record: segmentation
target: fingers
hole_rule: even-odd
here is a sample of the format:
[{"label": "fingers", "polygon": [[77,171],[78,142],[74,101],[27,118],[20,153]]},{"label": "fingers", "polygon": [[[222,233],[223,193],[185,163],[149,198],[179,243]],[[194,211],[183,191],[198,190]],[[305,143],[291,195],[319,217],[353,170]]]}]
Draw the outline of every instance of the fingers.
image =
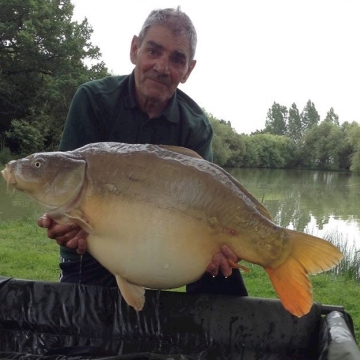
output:
[{"label": "fingers", "polygon": [[[74,229],[70,224],[65,224],[70,226],[65,228],[64,226],[58,227],[54,226],[53,230],[54,236],[49,238],[55,239],[58,245],[65,246],[71,249],[76,249],[76,251],[80,256],[86,252],[87,248],[86,244],[87,232],[82,229],[76,225]],[[49,229],[48,235],[50,231]]]},{"label": "fingers", "polygon": [[79,232],[81,228],[76,224],[72,223],[63,224],[59,224],[53,221],[53,222],[48,229],[47,233],[48,237],[52,239],[56,239],[58,241],[64,241],[69,240],[75,236]]},{"label": "fingers", "polygon": [[43,214],[37,221],[38,226],[42,227],[47,229],[47,236],[51,239],[55,239],[58,245],[63,246],[74,249],[77,249],[78,254],[84,254],[87,249],[86,241],[87,233],[76,224],[72,223],[62,224],[58,224],[57,222],[50,218],[48,214]]},{"label": "fingers", "polygon": [[76,240],[74,241],[80,230],[79,229],[75,229],[64,232],[63,231],[59,232],[58,232],[55,227],[55,230],[49,230],[48,233],[48,237],[52,239],[55,239],[58,244],[62,246],[65,246],[71,248],[75,248],[77,247],[73,244],[75,243],[76,245]]},{"label": "fingers", "polygon": [[79,238],[78,244],[77,253],[81,255],[85,253],[87,251],[87,247],[86,238],[81,238],[80,240]]},{"label": "fingers", "polygon": [[218,275],[219,271],[226,277],[230,276],[232,273],[232,267],[229,263],[228,259],[232,261],[230,262],[236,263],[240,260],[239,259],[235,253],[227,246],[223,245],[220,249],[221,252],[215,254],[206,269],[206,273],[207,272],[214,276]]},{"label": "fingers", "polygon": [[223,254],[220,264],[219,269],[226,278],[232,274],[232,268],[229,264],[227,260]]},{"label": "fingers", "polygon": [[82,254],[86,252],[86,239],[87,233],[86,233],[82,230],[80,230],[74,237],[64,243],[63,245],[69,248],[76,249],[78,254]]},{"label": "fingers", "polygon": [[218,253],[214,255],[211,261],[208,265],[205,271],[209,273],[213,276],[214,276],[218,275],[219,267],[220,267],[221,257],[224,256],[220,253]]},{"label": "fingers", "polygon": [[51,225],[53,221],[46,213],[41,216],[41,217],[37,219],[37,225],[40,227],[45,228],[49,228]]},{"label": "fingers", "polygon": [[232,260],[234,262],[238,262],[239,260],[238,256],[227,246],[226,245],[222,245],[220,249],[222,254],[228,259]]},{"label": "fingers", "polygon": [[[87,244],[86,239],[88,234],[83,230],[81,229],[77,234],[74,239],[71,240],[75,243],[76,241],[76,245],[77,246],[73,247],[77,249],[77,253],[81,255],[82,254],[84,254],[87,250]],[[68,243],[67,246],[69,247]]]}]

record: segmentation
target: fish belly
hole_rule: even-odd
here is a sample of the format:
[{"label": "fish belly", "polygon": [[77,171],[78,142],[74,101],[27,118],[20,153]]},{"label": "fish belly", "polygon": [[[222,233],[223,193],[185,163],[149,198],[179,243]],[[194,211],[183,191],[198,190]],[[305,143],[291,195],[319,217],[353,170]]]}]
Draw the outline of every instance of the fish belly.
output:
[{"label": "fish belly", "polygon": [[135,284],[150,288],[158,289],[175,288],[192,282],[201,277],[212,257],[220,247],[211,228],[202,221],[196,218],[171,209],[164,209],[141,203],[130,203],[125,206],[107,206],[107,210],[102,211],[90,221],[94,224],[94,232],[88,236],[88,250],[98,261],[112,273],[120,276]]}]

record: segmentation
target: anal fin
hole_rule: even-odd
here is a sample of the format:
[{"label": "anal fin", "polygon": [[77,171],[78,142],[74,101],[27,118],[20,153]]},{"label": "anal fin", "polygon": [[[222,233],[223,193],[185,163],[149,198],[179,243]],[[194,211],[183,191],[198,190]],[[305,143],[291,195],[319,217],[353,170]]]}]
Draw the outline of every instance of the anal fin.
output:
[{"label": "anal fin", "polygon": [[118,275],[116,275],[116,280],[120,291],[127,304],[131,306],[137,311],[141,311],[143,308],[145,301],[145,289],[141,286],[130,283],[124,278]]}]

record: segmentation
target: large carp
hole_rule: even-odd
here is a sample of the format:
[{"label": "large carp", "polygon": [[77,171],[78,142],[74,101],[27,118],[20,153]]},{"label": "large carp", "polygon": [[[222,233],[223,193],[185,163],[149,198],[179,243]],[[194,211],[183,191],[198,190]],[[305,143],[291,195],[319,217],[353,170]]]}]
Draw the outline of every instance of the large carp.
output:
[{"label": "large carp", "polygon": [[7,182],[43,205],[50,216],[60,222],[72,221],[78,224],[89,233],[87,240],[88,251],[106,268],[115,275],[120,291],[126,302],[137,310],[142,310],[144,303],[144,287],[156,289],[175,288],[192,282],[201,277],[212,258],[222,245],[227,245],[239,258],[264,267],[284,307],[294,315],[301,316],[309,312],[312,302],[312,288],[308,275],[325,271],[338,264],[342,257],[340,251],[327,241],[302,233],[283,228],[274,224],[269,213],[242,185],[223,169],[203,159],[191,150],[171,146],[137,145],[118,143],[93,143],[73,151],[36,153],[25,158],[8,163],[2,173]]}]

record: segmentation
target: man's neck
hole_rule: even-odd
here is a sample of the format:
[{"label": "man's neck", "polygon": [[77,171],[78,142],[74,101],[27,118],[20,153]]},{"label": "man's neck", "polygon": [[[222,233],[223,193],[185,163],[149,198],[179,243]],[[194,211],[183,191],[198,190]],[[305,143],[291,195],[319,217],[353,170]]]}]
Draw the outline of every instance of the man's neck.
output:
[{"label": "man's neck", "polygon": [[139,103],[139,104],[141,108],[144,112],[148,114],[149,118],[154,118],[160,116],[162,112],[165,108],[167,104],[168,103],[163,103],[155,102],[149,99],[147,99],[145,100]]},{"label": "man's neck", "polygon": [[148,97],[139,96],[139,94],[135,93],[136,100],[138,104],[142,111],[148,114],[149,118],[154,118],[159,117],[168,104],[169,100],[165,102],[161,102],[152,98]]}]

